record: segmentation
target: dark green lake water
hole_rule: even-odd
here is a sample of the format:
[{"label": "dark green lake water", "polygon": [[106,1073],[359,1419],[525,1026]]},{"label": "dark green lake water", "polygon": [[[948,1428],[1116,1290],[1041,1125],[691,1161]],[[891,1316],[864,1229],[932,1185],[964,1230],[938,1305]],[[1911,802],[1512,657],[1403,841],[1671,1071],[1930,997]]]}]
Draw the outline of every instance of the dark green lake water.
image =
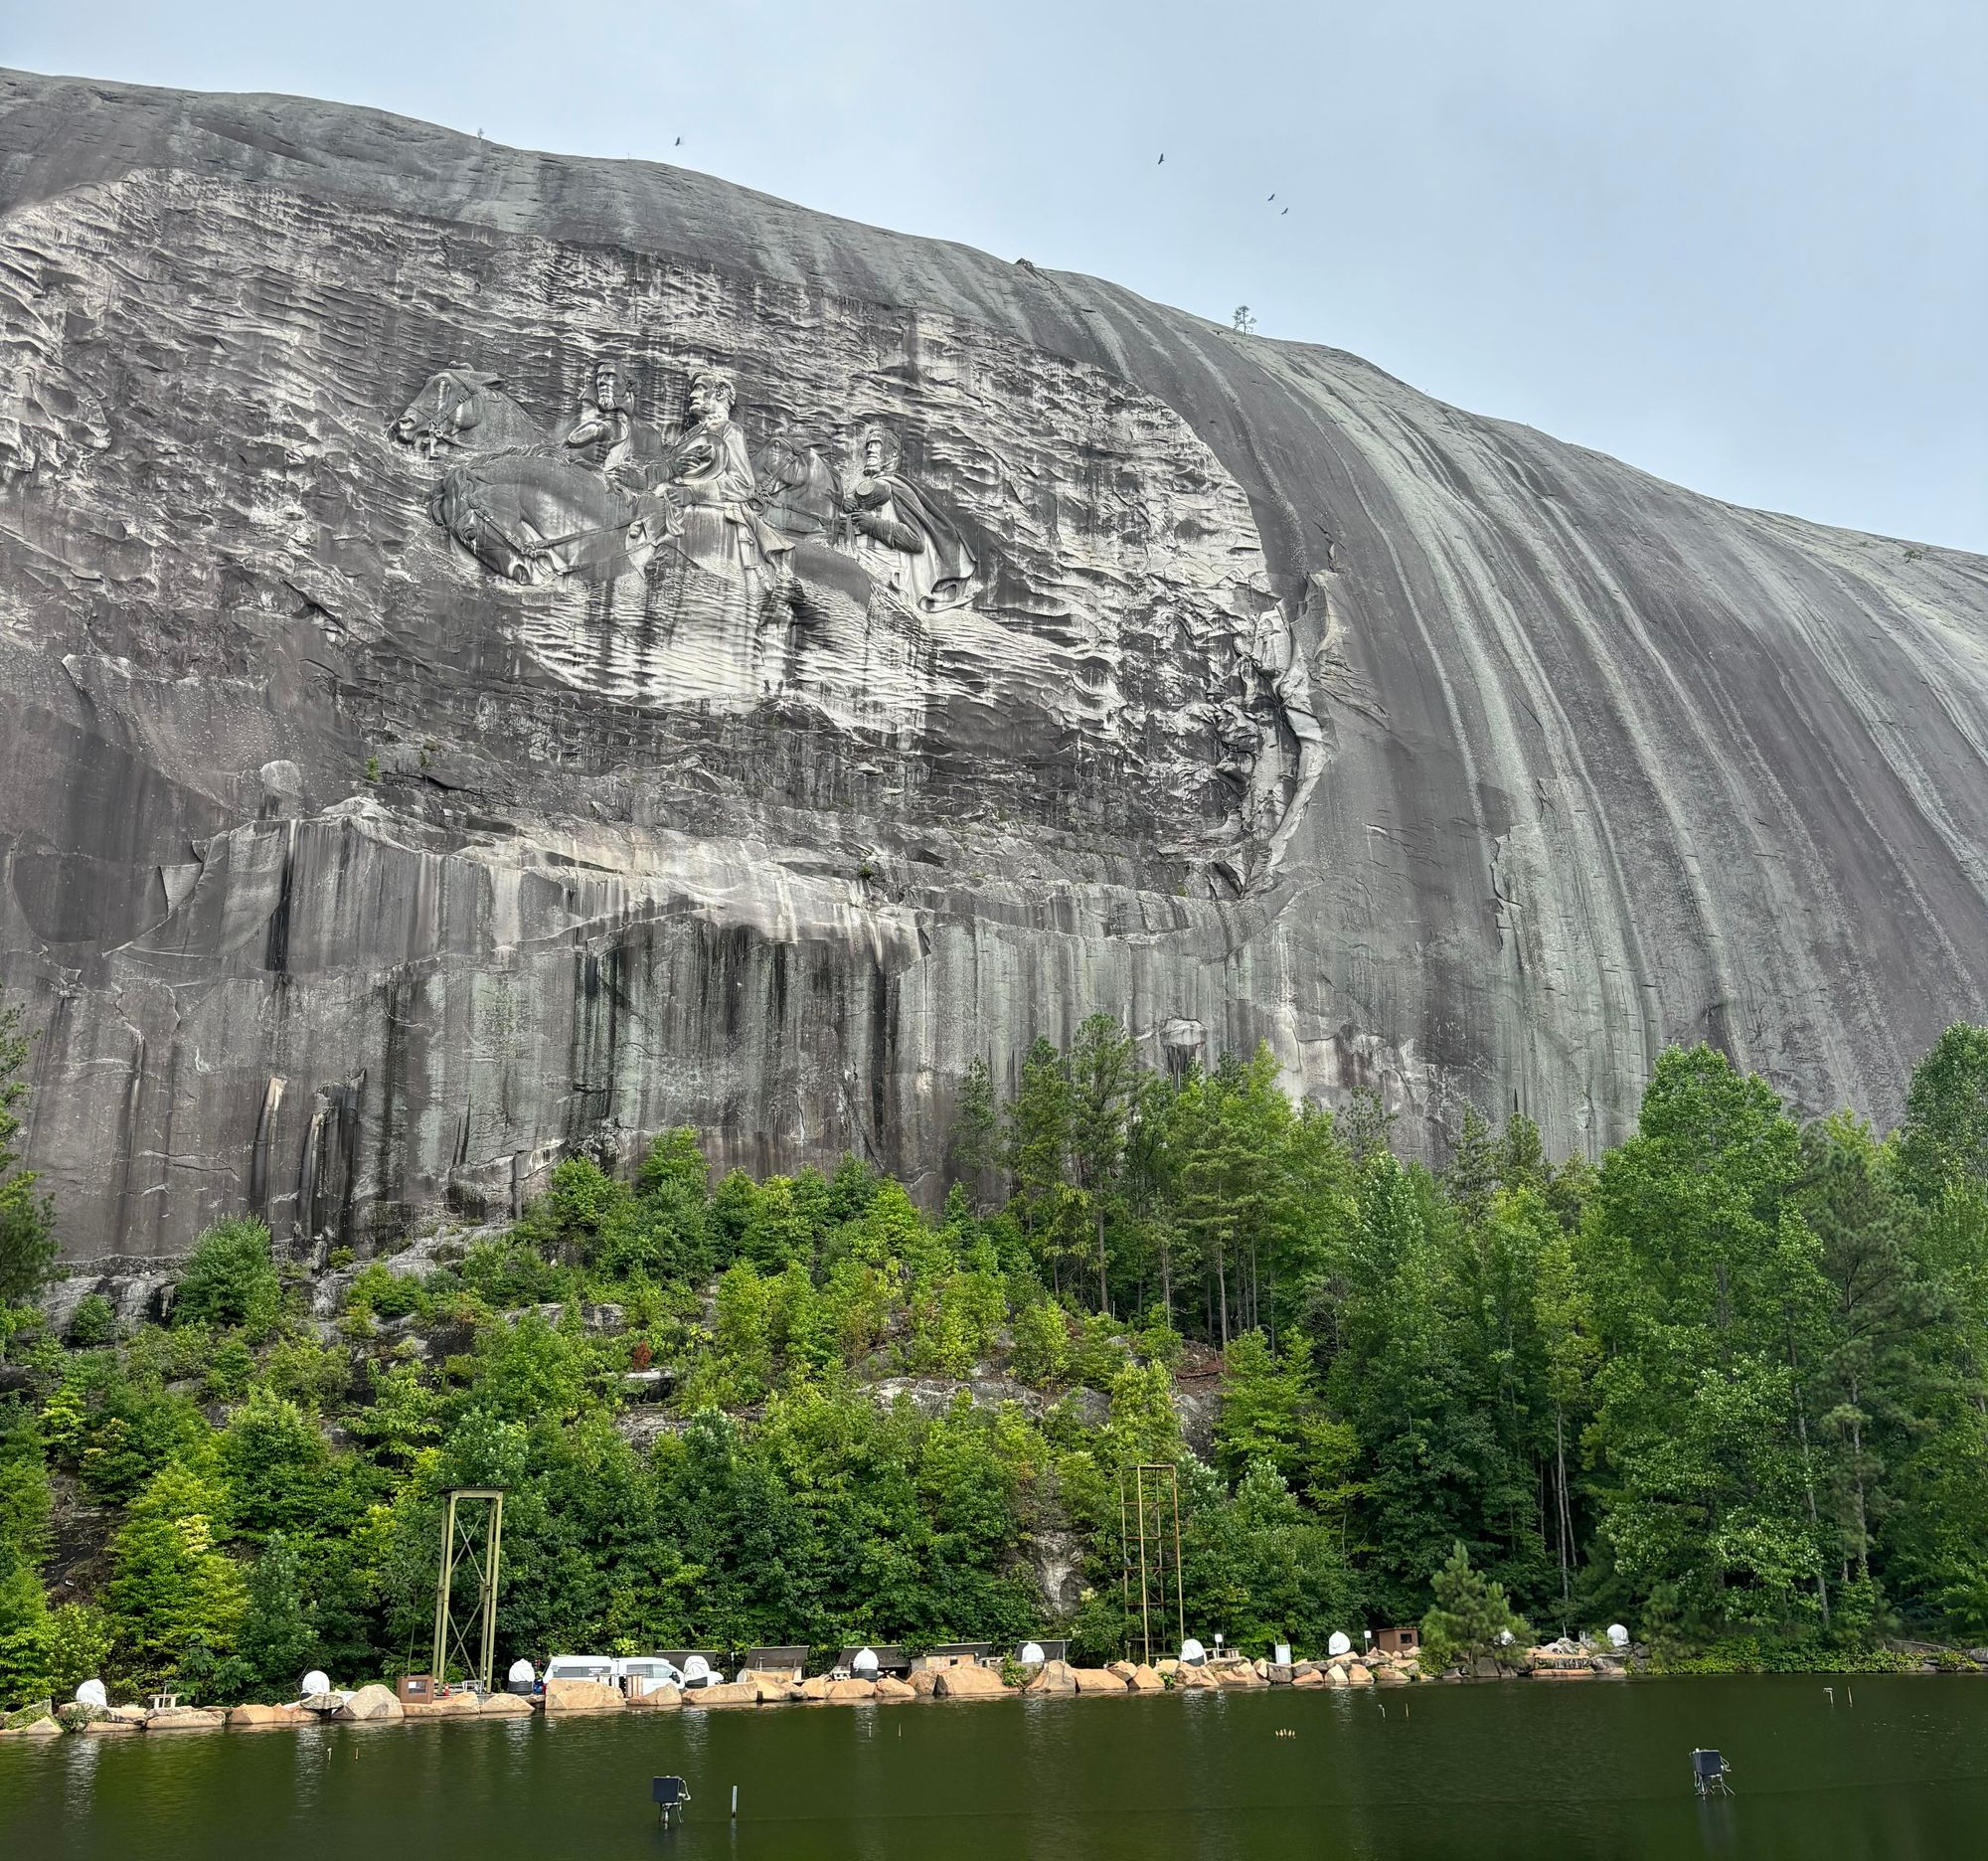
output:
[{"label": "dark green lake water", "polygon": [[[1526,1857],[1941,1858],[1988,1854],[1988,1679],[1864,1677],[1848,1681],[1787,1678],[1427,1687],[1376,1697],[1305,1693],[718,1711],[590,1720],[445,1723],[0,1745],[0,1857],[55,1861],[209,1861],[226,1856],[397,1861],[402,1857],[765,1858],[1027,1857],[1034,1861],[1143,1856]],[[1691,1792],[1687,1754],[1696,1743],[1723,1748],[1735,1772],[1736,1798],[1702,1805]],[[652,1774],[682,1773],[696,1795],[685,1823],[663,1836],[648,1800]],[[733,1782],[741,1784],[741,1820],[726,1817]]]}]

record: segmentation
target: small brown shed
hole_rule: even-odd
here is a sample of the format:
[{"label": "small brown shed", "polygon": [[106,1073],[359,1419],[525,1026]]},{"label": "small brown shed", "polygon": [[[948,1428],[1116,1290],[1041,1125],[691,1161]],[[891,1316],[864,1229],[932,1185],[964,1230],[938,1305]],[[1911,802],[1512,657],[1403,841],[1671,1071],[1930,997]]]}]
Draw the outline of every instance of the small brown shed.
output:
[{"label": "small brown shed", "polygon": [[1418,1648],[1419,1632],[1416,1626],[1395,1626],[1378,1630],[1375,1640],[1375,1652],[1394,1654],[1412,1652]]}]

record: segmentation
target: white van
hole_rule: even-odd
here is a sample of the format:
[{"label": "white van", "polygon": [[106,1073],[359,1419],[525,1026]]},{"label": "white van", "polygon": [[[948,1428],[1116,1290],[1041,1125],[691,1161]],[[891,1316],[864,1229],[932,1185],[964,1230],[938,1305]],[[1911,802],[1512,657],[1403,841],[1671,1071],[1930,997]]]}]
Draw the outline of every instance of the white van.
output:
[{"label": "white van", "polygon": [[613,1663],[615,1676],[629,1699],[638,1699],[666,1684],[682,1686],[683,1676],[679,1669],[664,1656],[618,1657]]},{"label": "white van", "polygon": [[542,1680],[548,1685],[554,1681],[586,1681],[612,1686],[616,1680],[616,1663],[611,1657],[603,1655],[558,1655],[548,1660]]}]

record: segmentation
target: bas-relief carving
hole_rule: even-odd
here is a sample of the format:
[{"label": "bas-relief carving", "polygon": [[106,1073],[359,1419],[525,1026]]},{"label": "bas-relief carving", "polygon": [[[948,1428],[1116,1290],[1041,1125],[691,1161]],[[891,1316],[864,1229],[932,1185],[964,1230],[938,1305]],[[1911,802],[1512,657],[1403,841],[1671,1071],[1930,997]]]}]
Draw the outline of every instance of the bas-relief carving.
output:
[{"label": "bas-relief carving", "polygon": [[[931,710],[946,655],[1026,665],[1028,635],[1081,633],[1122,662],[1128,637],[1167,652],[1150,618],[1076,614],[1058,588],[981,558],[962,519],[908,468],[898,431],[878,418],[844,420],[828,434],[776,410],[747,438],[733,373],[713,366],[680,371],[683,413],[659,423],[646,419],[638,375],[618,359],[595,360],[574,416],[548,432],[507,390],[503,376],[455,365],[431,377],[389,431],[443,472],[428,501],[433,520],[485,568],[525,590],[566,591],[523,605],[514,623],[532,655],[565,681],[625,702],[746,709],[790,694],[815,703],[838,723],[912,732]],[[1217,599],[1180,606],[1164,576],[1145,593],[1205,660],[1206,688],[1161,718],[1123,701],[1102,704],[1061,665],[1049,668],[1049,709],[1068,708],[1110,730],[1196,736],[1215,799],[1196,833],[1215,895],[1235,895],[1274,875],[1322,768],[1324,744],[1288,613],[1258,582],[1224,578]],[[1176,515],[1160,526],[1134,488],[1124,535],[1142,542],[1153,528],[1191,536],[1195,524]],[[998,540],[1000,510],[979,514],[978,528]],[[574,589],[596,590],[574,611]]]}]

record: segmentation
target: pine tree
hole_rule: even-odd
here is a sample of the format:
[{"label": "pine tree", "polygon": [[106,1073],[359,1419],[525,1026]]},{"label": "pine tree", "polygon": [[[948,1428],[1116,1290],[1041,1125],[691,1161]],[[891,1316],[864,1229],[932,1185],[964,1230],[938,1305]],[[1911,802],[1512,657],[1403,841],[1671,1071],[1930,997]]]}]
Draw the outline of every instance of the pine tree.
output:
[{"label": "pine tree", "polygon": [[1126,1138],[1126,1118],[1136,1075],[1132,1042],[1118,1022],[1105,1015],[1092,1015],[1080,1025],[1068,1060],[1070,1150],[1077,1185],[1083,1195],[1093,1237],[1099,1312],[1110,1314],[1106,1237],[1107,1209],[1120,1193]]},{"label": "pine tree", "polygon": [[976,1201],[1000,1159],[1001,1107],[986,1058],[976,1055],[962,1074],[956,1092],[945,1156],[954,1182],[968,1184]]},{"label": "pine tree", "polygon": [[1433,1666],[1471,1665],[1487,1659],[1511,1666],[1532,1636],[1530,1627],[1513,1608],[1502,1585],[1488,1580],[1473,1568],[1464,1545],[1457,1541],[1446,1562],[1430,1581],[1435,1604],[1422,1619],[1421,1636],[1425,1660]]}]

